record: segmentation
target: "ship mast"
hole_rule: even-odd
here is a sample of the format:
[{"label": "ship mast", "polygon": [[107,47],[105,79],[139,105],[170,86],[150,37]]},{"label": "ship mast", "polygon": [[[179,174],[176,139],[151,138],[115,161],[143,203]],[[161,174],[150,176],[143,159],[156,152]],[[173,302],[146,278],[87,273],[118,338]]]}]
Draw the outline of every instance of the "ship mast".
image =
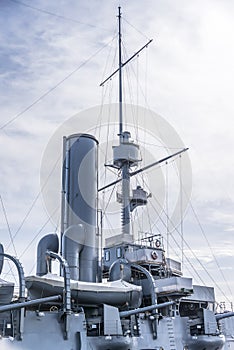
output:
[{"label": "ship mast", "polygon": [[[99,85],[102,86],[118,72],[119,76],[119,134],[118,132],[119,140],[119,146],[113,146],[113,159],[114,167],[119,169],[121,172],[121,180],[122,185],[121,194],[118,199],[121,203],[121,220],[123,240],[130,241],[132,240],[130,224],[130,212],[134,210],[139,205],[145,205],[147,201],[145,197],[147,193],[140,188],[137,189],[140,196],[140,201],[136,201],[137,194],[134,201],[132,200],[130,194],[130,179],[131,175],[130,171],[131,167],[135,166],[140,162],[139,150],[139,146],[130,140],[131,136],[130,131],[123,131],[123,100],[122,75],[123,67],[127,64],[152,42],[151,40],[136,52],[126,61],[122,63],[122,51],[121,14],[121,7],[118,7],[118,51],[119,57],[118,68],[107,78]],[[142,200],[142,194],[144,197]]]},{"label": "ship mast", "polygon": [[148,204],[147,203],[148,195],[146,191],[138,185],[136,189],[132,189],[132,195],[130,195],[130,178],[134,176],[179,154],[187,150],[186,148],[165,158],[155,162],[133,172],[130,171],[131,167],[138,165],[140,161],[139,146],[131,140],[131,135],[129,131],[123,131],[123,98],[122,77],[123,67],[126,65],[152,42],[152,39],[150,40],[129,58],[124,63],[122,60],[122,44],[121,21],[121,7],[119,7],[118,16],[118,44],[119,57],[118,68],[99,85],[102,86],[108,81],[117,73],[119,73],[119,134],[118,132],[119,139],[119,143],[117,146],[113,146],[113,164],[109,165],[110,166],[120,170],[121,174],[121,178],[99,189],[98,191],[102,191],[107,188],[121,182],[121,194],[117,194],[117,198],[121,205],[121,217],[122,235],[121,242],[128,242],[132,241],[132,237],[130,223],[130,214],[136,207]]},{"label": "ship mast", "polygon": [[[122,206],[121,210],[122,234],[130,234],[130,173],[129,175],[130,166],[129,162],[126,156],[121,161],[122,191]],[[130,133],[126,132],[123,133],[123,111],[122,100],[123,96],[122,89],[122,44],[121,21],[121,7],[119,7],[118,19],[119,29],[119,87],[119,135],[120,147],[129,140]],[[123,145],[122,148],[124,150]]]},{"label": "ship mast", "polygon": [[118,19],[119,29],[118,33],[119,43],[119,135],[120,141],[121,143],[123,124],[123,120],[122,101],[122,42],[121,23],[121,7],[118,7],[119,12],[118,15]]},{"label": "ship mast", "polygon": [[130,171],[131,167],[138,165],[140,161],[139,146],[131,140],[131,135],[129,131],[123,131],[123,100],[122,77],[123,67],[127,64],[152,42],[152,39],[150,40],[129,58],[124,62],[122,62],[122,51],[121,14],[121,7],[118,7],[118,56],[119,60],[117,69],[100,84],[101,87],[108,81],[118,72],[119,78],[119,134],[118,132],[119,139],[119,143],[117,146],[113,146],[113,164],[109,165],[110,166],[120,170],[121,174],[121,178],[97,190],[101,191],[120,182],[121,182],[121,194],[117,198],[121,205],[121,216],[122,234],[121,241],[129,243],[132,239],[130,220],[130,214],[137,206],[147,205],[148,193],[139,186],[132,191],[132,197],[130,194],[130,178],[134,176],[175,156],[188,150],[186,148],[181,150],[160,160],[146,166],[133,172]]}]

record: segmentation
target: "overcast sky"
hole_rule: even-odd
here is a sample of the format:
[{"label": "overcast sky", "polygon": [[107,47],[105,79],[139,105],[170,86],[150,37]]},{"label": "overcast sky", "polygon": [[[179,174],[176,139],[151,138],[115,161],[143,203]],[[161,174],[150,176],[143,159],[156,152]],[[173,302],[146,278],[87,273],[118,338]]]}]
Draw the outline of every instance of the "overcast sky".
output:
[{"label": "overcast sky", "polygon": [[[189,245],[195,247],[191,262],[197,264],[194,256],[198,256],[220,288],[216,292],[219,302],[225,299],[220,289],[233,301],[234,287],[234,259],[233,253],[234,241],[234,178],[233,174],[234,126],[233,86],[234,76],[234,24],[233,20],[234,2],[229,0],[184,0],[106,1],[44,0],[26,1],[1,0],[0,5],[1,30],[0,35],[0,76],[1,115],[0,120],[0,157],[1,161],[0,192],[2,200],[0,211],[1,240],[7,248],[10,243],[10,237],[6,215],[12,236],[16,235],[8,251],[20,256],[27,273],[33,271],[36,245],[42,235],[56,229],[55,224],[50,222],[42,200],[40,182],[41,161],[48,143],[55,132],[65,121],[81,111],[100,104],[103,90],[98,86],[103,78],[111,72],[111,67],[105,66],[108,55],[114,55],[115,44],[112,40],[116,34],[118,5],[122,6],[126,53],[128,57],[152,38],[153,42],[143,55],[138,67],[143,67],[138,77],[143,78],[142,88],[147,97],[147,106],[160,115],[174,128],[189,150],[193,176],[192,204],[202,228],[195,226],[191,206],[187,213],[184,236]],[[201,266],[197,265],[197,269],[209,286],[214,282],[200,271]],[[139,97],[138,102],[145,107],[145,97]],[[185,260],[185,274],[189,275]],[[138,70],[136,61],[133,69]]]}]

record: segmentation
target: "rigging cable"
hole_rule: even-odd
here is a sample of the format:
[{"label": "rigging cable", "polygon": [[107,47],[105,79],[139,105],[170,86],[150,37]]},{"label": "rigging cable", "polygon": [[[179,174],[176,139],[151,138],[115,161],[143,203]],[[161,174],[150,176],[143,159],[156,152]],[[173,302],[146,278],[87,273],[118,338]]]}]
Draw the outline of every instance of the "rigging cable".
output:
[{"label": "rigging cable", "polygon": [[[224,281],[225,282],[231,296],[233,296],[233,292],[232,292],[228,282],[224,274],[213,250],[208,240],[204,230],[202,226],[194,208],[190,200],[189,199],[188,202],[195,218],[197,222],[201,232],[206,242],[206,243],[210,250],[212,258],[213,258]],[[188,200],[188,198],[188,194],[186,192],[181,180],[180,181],[180,191],[181,201],[182,201],[182,195],[184,194]],[[180,178],[181,179],[181,175],[182,173],[180,168],[180,172],[178,175]],[[180,167],[181,165],[181,154],[180,156]],[[183,243],[184,241],[184,240],[181,236]],[[183,227],[182,229],[182,235],[183,233]],[[181,221],[182,219],[182,214],[181,216]],[[178,172],[178,168],[176,168],[177,170]],[[182,202],[181,202],[181,206],[182,206]]]},{"label": "rigging cable", "polygon": [[[205,280],[204,282],[201,276],[200,276],[191,262],[189,258],[185,255],[185,258],[188,263],[195,274],[198,278],[203,284],[205,287],[206,285]],[[176,251],[170,242],[169,242],[168,246],[169,244],[170,251],[173,251],[176,256],[180,259],[180,255]],[[159,214],[155,206],[151,203],[151,205],[154,210],[158,215],[159,216],[159,220],[161,221],[163,225],[167,225],[165,223]],[[176,246],[180,249],[180,245],[179,244],[172,235],[172,238]],[[164,212],[164,214],[166,214],[164,210],[163,207],[162,209]],[[158,205],[160,204],[157,201]]]},{"label": "rigging cable", "polygon": [[[95,130],[95,135],[99,126],[99,135],[98,139],[100,139],[101,130],[102,120],[102,115],[105,97],[107,94],[108,89],[104,86],[102,86],[101,102],[101,106],[99,114],[97,118],[97,120]],[[107,68],[107,66],[112,49],[112,48],[111,44],[110,46],[107,57],[101,80],[103,81],[106,74]],[[112,42],[115,40],[118,35],[116,30],[115,29],[111,43]],[[112,65],[112,69],[113,67],[117,52],[117,48],[115,46],[115,51],[113,60]],[[109,88],[109,99],[112,90],[112,86],[110,90]]]},{"label": "rigging cable", "polygon": [[[25,222],[29,216],[32,210],[41,194],[42,189],[43,190],[52,174],[55,169],[57,165],[59,160],[61,159],[61,154],[56,161],[53,167],[41,189],[33,201],[31,206],[30,207],[23,220],[19,227],[12,238],[12,243],[13,241],[13,240],[17,235],[23,226]],[[51,219],[51,216],[49,216],[47,220],[42,226],[39,230],[38,232],[31,241],[26,247],[22,254],[21,254],[19,258],[21,258],[31,245],[41,232]],[[60,206],[60,204],[52,214],[52,216],[55,214]],[[10,245],[8,245],[7,249],[8,249]],[[9,273],[9,272],[10,271],[6,272]]]},{"label": "rigging cable", "polygon": [[[14,234],[14,235],[12,238],[12,240],[15,239],[15,238],[19,232],[22,228],[24,224],[29,216],[36,203],[40,196],[43,190],[47,184],[55,169],[58,164],[58,163],[61,159],[61,153],[55,162],[54,165],[51,170],[40,190],[34,199],[30,207],[22,221],[20,225]],[[7,250],[9,247],[8,245]]]},{"label": "rigging cable", "polygon": [[124,21],[130,26],[134,29],[141,35],[146,39],[149,40],[151,39],[147,36],[133,25],[128,21],[127,22],[126,18],[122,17],[123,21]]},{"label": "rigging cable", "polygon": [[6,210],[3,202],[2,196],[0,194],[0,199],[4,215],[6,223],[10,237],[11,244],[12,244],[15,256],[17,257],[17,254],[13,238],[11,230],[7,216]]},{"label": "rigging cable", "polygon": [[[136,79],[137,97],[138,95],[139,89],[139,67],[138,62],[139,64],[138,56],[137,54],[136,58],[137,66],[137,74],[131,64],[130,68],[128,66],[126,68],[126,73],[128,85],[129,97],[132,113],[133,118],[133,122],[135,129],[136,138],[139,143],[139,129],[138,122],[136,122],[135,111],[133,107],[133,86],[129,83],[131,82],[130,77],[130,69],[133,73]],[[148,220],[149,222],[150,227],[150,231],[152,232],[151,221],[150,223],[149,216],[149,212],[148,207],[146,207]],[[143,174],[141,174],[142,183],[144,188],[144,184],[145,180]],[[124,50],[124,52],[127,58],[126,49],[124,45],[125,52]],[[138,119],[138,108],[136,109],[137,113],[137,121]],[[132,223],[132,233],[133,231],[134,226]],[[138,97],[137,98],[137,106],[138,104]],[[147,59],[146,61],[146,67],[147,65]],[[143,216],[142,215],[142,220],[143,220]],[[144,132],[144,136],[145,138],[145,134]],[[143,222],[142,221],[142,226],[143,224]],[[147,68],[146,71],[148,71]]]},{"label": "rigging cable", "polygon": [[[8,219],[6,209],[4,205],[4,203],[1,195],[0,194],[0,199],[4,215],[6,223],[10,237],[11,244],[12,244],[15,255],[17,258],[17,254],[15,246],[13,239],[11,230]],[[9,269],[7,273],[3,274],[7,276],[9,273],[10,271],[16,283],[16,277],[14,273],[13,272],[12,266],[11,265],[9,261],[8,259],[8,261]]]},{"label": "rigging cable", "polygon": [[[26,253],[29,248],[33,243],[42,231],[47,225],[50,222],[51,218],[52,217],[49,217],[39,230],[30,242],[25,248],[21,254],[20,253],[19,259],[21,259],[25,253]],[[55,210],[53,211],[52,215],[53,215],[59,210],[60,206],[61,205],[57,206]]]},{"label": "rigging cable", "polygon": [[[202,283],[206,286],[205,280],[204,282],[201,276],[200,276],[191,262],[189,258],[185,255],[185,258],[187,262],[190,266],[195,274]],[[171,243],[169,241],[169,245],[170,251],[173,251],[176,256],[180,259],[180,256],[175,250]],[[159,214],[157,210],[153,204],[151,202],[152,207],[158,215],[160,220],[161,221],[163,225],[167,225],[165,223]],[[175,239],[173,235],[171,235],[172,238],[174,242],[178,249],[180,249],[180,246],[176,239]],[[175,229],[179,234],[179,232],[175,227]],[[162,209],[167,216],[163,208]],[[192,251],[190,247],[191,253]],[[157,204],[160,205],[160,203]],[[170,220],[169,217],[168,220]],[[205,270],[207,273],[206,269]]]},{"label": "rigging cable", "polygon": [[165,200],[166,222],[166,228],[167,246],[167,253],[168,257],[170,257],[169,244],[170,239],[169,224],[169,190],[168,171],[168,162],[166,162],[166,182],[165,184],[166,188],[165,195],[166,196]]},{"label": "rigging cable", "polygon": [[[99,147],[99,152],[101,151],[104,157],[104,164],[108,164],[107,153],[108,145],[109,145],[111,125],[111,118],[110,120],[111,115],[110,111],[111,105],[110,106],[111,100],[111,95],[113,87],[112,80],[111,80],[107,83],[109,83],[109,89],[106,88],[106,86],[102,86],[102,99],[100,112],[98,118],[95,129],[95,133],[98,129],[99,131],[99,139],[101,139],[102,116],[102,112],[104,103],[105,96],[107,95],[107,91],[109,91],[108,98],[108,102],[109,110],[108,114],[107,125],[104,125],[104,127],[107,127],[106,137],[105,144],[106,142],[105,152],[100,148]],[[106,166],[105,166],[104,170],[104,174],[102,174],[102,178],[104,178],[104,183],[106,182],[107,174],[108,170],[116,174],[110,167]],[[108,206],[112,196],[113,190],[112,190],[105,208],[103,210],[103,218],[105,217],[108,221],[107,217],[106,212],[105,212]],[[114,57],[112,61],[111,68],[112,69],[113,69],[117,55],[117,50],[115,47]],[[105,73],[106,75],[108,58],[110,57],[110,50],[109,49],[109,53],[106,61],[105,68],[103,74],[104,77]],[[106,193],[107,192],[103,191],[102,196],[103,203],[105,203]],[[116,37],[116,31],[113,38],[113,41]]]},{"label": "rigging cable", "polygon": [[189,202],[190,206],[195,217],[197,221],[199,227],[208,246],[211,252],[213,258],[218,268],[221,275],[222,275],[223,279],[227,286],[230,294],[233,298],[233,293],[225,276],[217,259],[216,256],[213,251],[212,247],[209,242],[206,235],[204,230],[197,215],[193,206],[191,202]]},{"label": "rigging cable", "polygon": [[30,5],[18,0],[10,0],[10,1],[18,4],[36,11],[42,13],[61,19],[71,22],[87,26],[94,28],[98,28],[104,31],[110,32],[109,31],[109,30],[105,28],[100,27],[93,24],[86,23],[81,21],[66,17],[62,15],[59,15],[53,12],[43,9]]},{"label": "rigging cable", "polygon": [[106,211],[108,207],[113,194],[116,187],[116,183],[113,187],[113,189],[112,189],[110,194],[109,197],[108,201],[104,209],[103,210],[103,219],[105,216],[105,218],[108,223],[110,231],[112,230],[114,233],[115,235],[114,229],[112,224],[108,218],[108,215],[106,215]]},{"label": "rigging cable", "polygon": [[179,192],[180,198],[180,220],[181,238],[181,254],[182,256],[181,258],[182,268],[184,264],[184,235],[183,218],[183,195],[182,197],[183,191],[182,173],[182,167],[181,154],[179,157],[179,176],[180,194]]},{"label": "rigging cable", "polygon": [[[223,290],[221,289],[215,280],[206,268],[205,266],[199,259],[193,251],[189,245],[183,237],[184,246],[185,245],[191,253],[195,260],[199,263],[203,270],[204,270],[216,287],[225,298],[230,302],[231,302],[228,297],[224,294]],[[171,236],[174,242],[180,250],[180,246],[172,234]],[[181,234],[179,231],[177,227],[174,227],[174,230],[178,233],[182,240],[182,238]],[[188,257],[184,254],[184,256],[192,268],[192,265]],[[159,214],[159,219],[165,227],[166,224],[162,219],[160,215]],[[152,208],[156,211],[157,215],[158,213],[156,209],[152,203],[150,202],[152,206]],[[164,208],[162,208],[162,211],[167,215]],[[168,218],[172,225],[173,225],[173,222]],[[194,267],[194,271],[197,275],[197,273]],[[175,162],[175,159],[172,161],[170,162]],[[157,198],[155,198],[155,199],[157,203]],[[158,203],[159,205],[161,204],[159,203]]]},{"label": "rigging cable", "polygon": [[70,73],[61,80],[51,88],[44,93],[38,98],[29,105],[23,110],[17,114],[9,120],[0,126],[0,130],[2,130],[13,122],[29,110],[40,101],[43,99],[61,85],[67,80],[74,74],[82,68],[89,62],[97,55],[114,40],[112,39],[107,43],[105,44],[94,53],[88,57],[88,59],[84,61],[76,68]]}]

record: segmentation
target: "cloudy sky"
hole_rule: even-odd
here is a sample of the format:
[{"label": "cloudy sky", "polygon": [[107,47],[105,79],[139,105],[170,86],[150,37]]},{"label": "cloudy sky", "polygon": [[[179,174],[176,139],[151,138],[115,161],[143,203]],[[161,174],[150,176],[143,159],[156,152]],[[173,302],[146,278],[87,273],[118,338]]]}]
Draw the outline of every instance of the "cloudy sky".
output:
[{"label": "cloudy sky", "polygon": [[[118,5],[122,6],[126,53],[127,58],[152,38],[152,42],[138,63],[134,62],[133,67],[143,82],[138,92],[139,98],[135,102],[148,107],[163,117],[175,129],[186,146],[188,146],[193,175],[192,207],[188,207],[184,230],[184,236],[189,245],[184,247],[185,252],[209,286],[217,283],[217,299],[223,302],[225,294],[228,300],[234,300],[234,279],[229,277],[234,273],[234,199],[233,155],[234,143],[233,133],[234,129],[233,83],[234,79],[234,24],[233,20],[234,4],[229,0],[208,0],[188,1],[183,0],[107,1],[102,0],[80,1],[68,0],[54,1],[37,0],[31,1],[1,0],[0,5],[1,30],[0,35],[0,76],[1,115],[0,120],[0,156],[1,160],[0,191],[1,198],[0,215],[1,239],[8,251],[20,257],[27,273],[33,271],[37,241],[46,233],[55,230],[57,225],[49,220],[41,194],[40,176],[42,159],[48,144],[57,129],[70,118],[83,110],[100,105],[104,89],[98,86],[103,78],[111,72],[112,67],[106,63],[110,55],[110,63],[115,53]],[[209,275],[199,270],[203,267],[197,263],[197,256],[207,268]],[[185,275],[192,273],[184,260]],[[188,250],[188,246],[194,247],[193,254]],[[194,274],[195,282],[199,282]]]}]

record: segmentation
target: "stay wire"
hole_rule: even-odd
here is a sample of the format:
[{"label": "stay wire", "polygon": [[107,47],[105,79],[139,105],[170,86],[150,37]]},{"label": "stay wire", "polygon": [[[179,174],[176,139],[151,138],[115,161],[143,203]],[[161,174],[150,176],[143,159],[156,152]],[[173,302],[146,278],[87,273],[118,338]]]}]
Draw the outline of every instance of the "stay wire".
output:
[{"label": "stay wire", "polygon": [[[183,239],[184,244],[188,249],[191,253],[194,258],[199,264],[206,273],[210,279],[223,296],[230,302],[229,298],[225,295],[223,291],[219,286],[215,280],[212,276],[208,271],[205,266],[196,255],[193,251],[192,249],[184,238],[181,234],[177,227],[174,227],[174,230],[180,235],[181,239]],[[171,235],[171,237],[176,245],[179,247],[179,245],[177,241],[175,239],[173,235]],[[188,259],[185,253],[184,256],[185,257],[187,262],[189,261],[189,265],[190,263],[189,257]],[[161,217],[160,215],[159,218],[161,220],[162,224],[166,226]],[[162,211],[163,211],[166,216],[167,214],[162,206]],[[152,203],[151,204],[153,208],[157,212],[156,208],[154,207]],[[172,224],[173,224],[170,219],[171,218],[168,218],[171,223]],[[156,197],[155,200],[157,201]],[[175,161],[174,159],[173,163]]]},{"label": "stay wire", "polygon": [[[197,277],[203,284],[205,287],[206,285],[206,283],[205,282],[198,273],[188,257],[185,254],[185,259],[192,269],[194,273]],[[158,212],[155,206],[151,203],[151,205],[153,209],[158,215],[160,220],[165,227],[166,225],[166,224],[161,217],[161,216]],[[168,247],[169,245],[170,251],[172,251],[180,260],[180,255],[178,254],[170,242],[168,242]],[[172,234],[172,238],[176,246],[180,249],[180,245],[179,244],[176,240]],[[167,215],[164,209],[162,207],[162,211],[163,211],[165,215]],[[159,205],[157,198],[156,200],[158,204]]]},{"label": "stay wire", "polygon": [[8,219],[6,209],[3,202],[2,196],[0,194],[0,199],[4,215],[6,223],[10,237],[10,240],[14,250],[15,256],[17,256],[17,254],[13,238],[11,230]]},{"label": "stay wire", "polygon": [[[206,284],[198,273],[188,257],[185,255],[184,254],[185,259],[192,269],[194,273],[203,284],[204,285],[206,286]],[[169,241],[168,245],[170,249],[170,251],[173,251],[176,256],[180,259],[180,258],[179,254],[175,251],[174,247]],[[159,218],[162,223],[162,224],[166,226],[166,225],[162,219],[154,205],[151,202],[151,205],[153,209],[159,216]],[[176,240],[172,234],[171,237],[178,249],[179,248],[180,250],[180,246],[179,244]],[[163,211],[166,216],[168,216],[167,215],[162,207],[162,209]],[[158,205],[160,204],[157,201]],[[190,247],[191,252],[193,253],[191,249]],[[177,230],[176,227],[175,230]],[[168,219],[170,220],[169,217]],[[178,230],[177,232],[179,233]],[[205,270],[207,273],[206,269]]]},{"label": "stay wire", "polygon": [[[197,222],[199,228],[202,234],[211,253],[211,255],[214,260],[223,279],[231,296],[233,297],[233,293],[227,280],[224,274],[218,261],[210,243],[206,235],[201,223],[195,210],[192,204],[191,200],[188,201],[188,202],[194,216]],[[181,201],[182,201],[183,195],[188,199],[188,195],[186,192],[182,182],[182,176],[181,178],[182,173],[182,169],[180,168],[179,171],[178,175],[180,179],[180,193]],[[181,155],[179,156],[180,162],[180,166],[181,168],[182,164],[181,159],[182,159]],[[182,202],[180,204],[181,206],[181,221],[183,221],[182,218]],[[181,235],[183,235],[183,226],[181,226]],[[183,237],[180,238],[182,238],[182,242],[184,241]],[[178,169],[177,167],[177,171],[178,173]],[[183,242],[182,245],[183,247]]]},{"label": "stay wire", "polygon": [[[223,279],[223,280],[226,284],[228,290],[231,296],[233,296],[233,293],[227,280],[222,270],[218,261],[210,244],[207,237],[194,208],[191,202],[191,200],[189,200],[189,204],[200,229],[201,232],[210,250],[212,258],[213,258]],[[180,168],[180,171],[178,175],[180,178],[180,194],[182,199],[182,194],[184,194],[187,198],[188,196],[185,190],[182,182],[181,175],[182,173]],[[212,276],[208,274],[208,272],[205,267],[205,269],[204,269],[219,290],[221,291],[220,288],[215,281]],[[184,240],[183,233],[183,225],[181,228],[181,240],[187,245],[186,241]],[[181,155],[179,156],[180,160],[180,167],[181,165]],[[181,204],[181,212],[182,210],[182,202]],[[190,247],[190,249],[192,253],[192,249]],[[185,245],[182,243],[182,247],[183,246]],[[181,220],[182,218],[182,213],[181,215]],[[225,297],[228,299],[226,296]]]},{"label": "stay wire", "polygon": [[214,260],[224,281],[226,284],[230,294],[233,298],[233,293],[227,280],[216,257],[212,248],[212,247],[209,242],[206,235],[204,230],[203,228],[192,204],[191,201],[189,203],[192,211],[197,221],[198,225],[209,248],[212,255],[212,257]]},{"label": "stay wire", "polygon": [[[8,219],[6,209],[4,205],[4,203],[1,195],[0,194],[0,199],[4,215],[8,230],[10,237],[11,244],[12,244],[15,256],[17,257],[17,254],[15,246],[13,239],[11,230]],[[9,269],[7,273],[4,275],[8,275],[10,271],[16,283],[16,278],[9,260],[7,260],[8,262]]]},{"label": "stay wire", "polygon": [[19,232],[22,228],[24,224],[29,216],[36,203],[40,196],[43,190],[48,182],[58,163],[61,158],[61,154],[57,159],[46,180],[43,185],[41,189],[36,196],[33,201],[25,216],[22,221],[20,225],[15,233],[13,237],[14,240],[16,236],[17,236]]},{"label": "stay wire", "polygon": [[5,128],[29,110],[40,101],[43,99],[61,85],[73,75],[83,67],[89,62],[97,55],[106,47],[108,46],[113,39],[111,39],[111,40],[100,48],[86,60],[82,62],[79,66],[66,76],[51,88],[48,90],[33,102],[28,106],[8,121],[1,126],[0,125],[0,130],[2,130]]},{"label": "stay wire", "polygon": [[125,22],[131,27],[135,30],[142,36],[148,40],[150,40],[150,38],[146,35],[133,25],[127,20],[125,19],[127,18],[122,17],[123,21]]},{"label": "stay wire", "polygon": [[[50,216],[41,227],[39,230],[30,242],[26,247],[22,253],[21,254],[19,258],[22,258],[23,256],[26,252],[36,239],[42,231],[47,225],[50,222],[51,218]],[[59,204],[53,212],[52,215],[53,215],[59,210],[60,206]]]},{"label": "stay wire", "polygon": [[36,11],[41,13],[55,17],[63,20],[87,26],[93,28],[98,28],[104,31],[109,32],[109,30],[105,28],[100,27],[93,24],[88,23],[77,20],[61,15],[54,13],[54,12],[39,8],[28,4],[18,0],[10,0],[10,1],[18,4]]}]

